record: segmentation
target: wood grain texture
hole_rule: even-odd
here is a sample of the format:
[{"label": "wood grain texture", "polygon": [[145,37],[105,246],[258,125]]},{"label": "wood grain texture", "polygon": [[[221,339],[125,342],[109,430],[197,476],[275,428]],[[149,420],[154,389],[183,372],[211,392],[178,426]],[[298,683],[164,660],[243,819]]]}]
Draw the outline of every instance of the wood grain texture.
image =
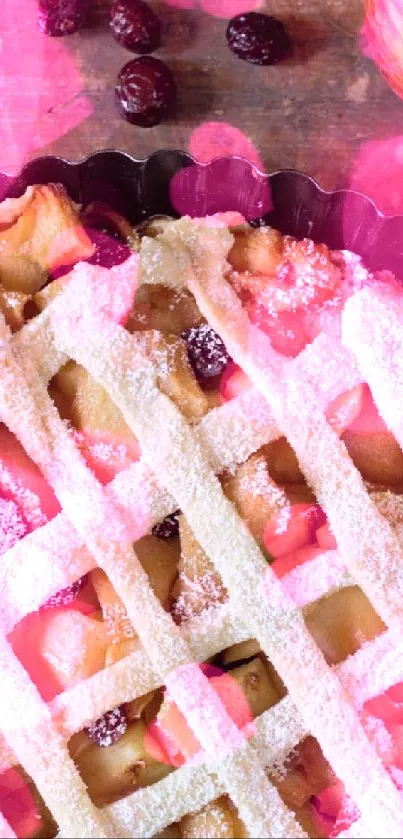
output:
[{"label": "wood grain texture", "polygon": [[164,47],[155,54],[168,62],[178,81],[179,98],[176,117],[153,129],[141,129],[125,123],[115,111],[113,87],[118,71],[132,56],[114,41],[107,26],[107,0],[96,0],[91,15],[90,25],[81,33],[64,39],[64,45],[74,59],[82,76],[83,90],[93,109],[91,116],[50,144],[37,148],[35,155],[50,153],[78,159],[100,148],[120,148],[140,158],[162,147],[188,149],[191,132],[201,123],[207,120],[228,122],[242,130],[254,143],[268,171],[286,167],[298,168],[314,176],[327,188],[347,185],[360,145],[369,140],[382,139],[399,134],[403,120],[403,102],[391,91],[373,63],[360,54],[356,37],[363,15],[362,0],[275,0],[261,4],[264,10],[281,18],[288,26],[294,45],[293,57],[276,67],[258,67],[240,61],[227,48],[225,37],[226,22],[196,10],[182,11],[169,7],[161,0],[150,2],[163,19]]}]

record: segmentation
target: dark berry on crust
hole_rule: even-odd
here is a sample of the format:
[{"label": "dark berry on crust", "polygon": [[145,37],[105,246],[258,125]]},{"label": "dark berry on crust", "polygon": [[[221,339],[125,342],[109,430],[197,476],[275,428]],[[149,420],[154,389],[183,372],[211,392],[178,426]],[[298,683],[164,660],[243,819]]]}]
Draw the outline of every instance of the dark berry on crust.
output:
[{"label": "dark berry on crust", "polygon": [[49,609],[67,605],[75,600],[88,581],[88,575],[84,575],[69,586],[61,590],[51,597],[43,604],[42,609]]},{"label": "dark berry on crust", "polygon": [[223,372],[230,360],[230,357],[221,338],[209,324],[205,323],[195,327],[192,327],[184,332],[182,336],[185,340],[187,344],[188,358],[197,379],[200,381],[206,380],[219,375]]},{"label": "dark berry on crust", "polygon": [[125,733],[127,729],[127,719],[124,706],[120,706],[107,712],[101,717],[84,729],[90,740],[100,747],[108,747],[114,745]]},{"label": "dark berry on crust", "polygon": [[169,515],[159,523],[153,527],[152,532],[153,535],[161,539],[166,539],[174,537],[179,535],[179,521],[178,517],[180,512],[178,509],[177,511]]}]

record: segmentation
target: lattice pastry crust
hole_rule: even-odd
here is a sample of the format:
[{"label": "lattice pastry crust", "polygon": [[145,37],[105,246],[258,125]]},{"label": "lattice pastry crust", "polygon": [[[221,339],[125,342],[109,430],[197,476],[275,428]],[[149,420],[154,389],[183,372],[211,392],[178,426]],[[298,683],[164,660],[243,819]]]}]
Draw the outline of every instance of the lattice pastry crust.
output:
[{"label": "lattice pastry crust", "polygon": [[[76,268],[67,289],[14,337],[1,318],[0,416],[38,465],[64,511],[3,554],[0,570],[1,671],[0,718],[2,767],[20,762],[31,776],[65,837],[149,836],[227,792],[251,836],[302,836],[306,835],[269,780],[264,768],[278,762],[308,733],[312,733],[362,815],[349,830],[349,836],[403,836],[403,803],[359,717],[362,702],[403,679],[401,525],[384,496],[372,499],[345,449],[325,417],[326,406],[335,396],[365,379],[371,386],[380,413],[403,446],[399,399],[403,380],[401,303],[377,284],[353,294],[344,306],[341,327],[322,333],[292,362],[275,353],[266,335],[251,324],[234,291],[224,277],[232,236],[221,223],[204,225],[184,219],[168,225],[155,240],[144,239],[139,282],[160,282],[190,289],[202,313],[253,383],[253,389],[209,413],[193,428],[157,384],[157,371],[139,343],[110,317],[110,304],[116,305],[117,280],[124,296],[133,292],[138,269],[136,256],[124,270],[94,273],[93,269]],[[57,591],[97,565],[107,573],[140,640],[141,649],[45,704],[5,638],[17,621]],[[204,750],[195,760],[153,785],[99,811],[92,803],[66,748],[69,737],[110,708],[144,694],[163,683]],[[216,474],[241,462],[262,445],[284,433],[298,456],[300,466],[328,517],[339,547],[294,570],[279,582],[233,505],[226,499]],[[158,521],[180,506],[198,541],[218,571],[229,594],[229,601],[178,628],[156,598],[132,545]],[[47,383],[69,357],[77,361],[106,389],[141,444],[142,459],[103,488],[89,470],[47,393]],[[239,730],[197,663],[228,646],[255,637],[288,688],[288,695],[258,719],[252,732]],[[388,630],[337,668],[329,667],[305,625],[300,607],[356,580],[384,621]],[[3,818],[0,827],[3,837],[14,835]]]}]

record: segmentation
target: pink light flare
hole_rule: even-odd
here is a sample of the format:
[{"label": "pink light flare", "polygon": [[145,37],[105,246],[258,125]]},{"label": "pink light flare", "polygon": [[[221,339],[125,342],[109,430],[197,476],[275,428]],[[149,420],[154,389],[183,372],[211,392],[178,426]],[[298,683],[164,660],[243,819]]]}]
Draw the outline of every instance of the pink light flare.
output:
[{"label": "pink light flare", "polygon": [[75,61],[62,40],[45,36],[37,28],[37,0],[3,0],[0,20],[0,38],[2,47],[0,85],[2,105],[2,117],[0,130],[1,154],[0,169],[12,173],[18,171],[34,152],[55,141],[87,118],[92,112],[91,104],[83,94],[83,80]]},{"label": "pink light flare", "polygon": [[[198,126],[193,132],[189,141],[189,150],[198,163],[205,164],[188,167],[174,174],[170,186],[170,195],[173,206],[180,214],[195,217],[209,216],[218,213],[234,211],[242,214],[247,221],[263,216],[272,209],[271,193],[261,158],[252,141],[236,127],[224,122],[207,122]],[[250,164],[257,167],[259,171],[252,168]]]},{"label": "pink light flare", "polygon": [[238,155],[245,158],[257,167],[261,172],[265,172],[265,167],[259,153],[253,143],[241,130],[227,122],[208,121],[199,125],[192,133],[189,142],[189,151],[200,163],[207,163],[217,157],[231,155]]},{"label": "pink light flare", "polygon": [[349,188],[368,195],[375,203],[380,211],[386,215],[394,215],[403,214],[403,135],[400,135],[380,140],[372,140],[361,145],[353,166],[350,176]]},{"label": "pink light flare", "polygon": [[403,22],[403,7],[402,0],[366,0],[366,15],[360,35],[360,45],[362,52],[376,63],[380,71],[396,94],[403,97],[403,46],[401,37]]},{"label": "pink light flare", "polygon": [[236,15],[256,10],[261,4],[261,0],[165,0],[166,5],[184,10],[191,10],[199,7],[205,12],[213,16],[223,19],[229,19]]}]

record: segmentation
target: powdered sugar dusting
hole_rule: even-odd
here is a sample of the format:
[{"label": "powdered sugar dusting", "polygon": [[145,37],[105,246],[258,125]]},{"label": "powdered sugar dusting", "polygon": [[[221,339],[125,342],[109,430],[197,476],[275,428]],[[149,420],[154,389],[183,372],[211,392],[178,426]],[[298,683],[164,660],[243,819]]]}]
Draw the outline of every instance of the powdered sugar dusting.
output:
[{"label": "powdered sugar dusting", "polygon": [[[111,392],[124,412],[128,422],[130,418],[130,413],[133,417],[134,412],[133,399],[133,393],[129,409],[129,405],[126,394],[116,388],[116,383],[110,379],[107,382],[107,386],[111,388]],[[388,796],[393,802],[393,789],[390,788],[387,778],[382,776],[382,772],[380,772],[380,765],[375,763],[373,757],[368,750],[364,740],[361,739],[360,746],[366,756],[365,759],[370,760],[375,771],[376,783],[385,787],[385,794],[388,787]],[[177,434],[179,429],[177,431],[178,423],[178,419],[171,410],[171,421],[169,424],[168,428],[164,428],[164,445],[170,453],[176,449],[168,442],[170,438],[174,439],[173,435]],[[200,525],[192,520],[195,516],[192,516],[191,523],[199,540],[203,546],[209,544],[214,556],[216,563],[218,559],[216,555],[215,546],[207,537],[204,527],[202,537],[200,539]],[[151,434],[152,442],[152,446],[150,447],[150,441],[145,442],[144,437],[144,428],[138,429],[137,424],[132,421],[133,429],[142,434],[141,441],[142,447],[146,452],[149,446],[154,458],[157,450],[157,441]],[[95,354],[96,347],[92,344],[91,349],[92,353],[89,353],[89,346],[86,347],[85,363],[90,366],[91,371],[93,375],[100,375],[96,368],[95,359],[100,353]],[[372,811],[375,789],[375,788],[372,784],[371,797],[369,801],[367,791],[362,788],[362,786],[358,785],[359,796],[363,798]],[[177,487],[175,494],[177,497],[179,502],[183,499],[181,506],[186,512],[188,517],[189,502],[184,499],[183,492],[183,487]],[[192,499],[198,495],[195,484],[189,485],[189,476],[186,475],[185,483],[187,493],[189,498]],[[197,473],[200,481],[200,476],[203,475],[207,483],[207,477],[205,468],[199,461]],[[169,469],[169,463],[168,465],[164,459],[164,462],[159,461],[159,466],[162,472],[164,469],[167,476],[167,469]],[[379,794],[376,797],[376,802],[381,812],[383,811],[386,816],[386,813],[381,801],[379,801]],[[182,457],[184,454],[184,440],[185,430],[183,427],[181,431],[182,445]],[[211,500],[213,487],[210,480],[208,480],[209,487],[209,491],[208,495]],[[214,495],[218,509],[222,503],[222,499],[220,499],[220,504],[216,492]],[[164,408],[164,414],[166,420],[167,418],[169,407],[165,403]],[[351,777],[353,774],[352,772],[348,780],[353,783],[353,786],[357,787],[357,782]],[[231,529],[231,534],[236,527],[234,520],[230,521]],[[337,697],[336,683],[332,683],[332,691]],[[218,565],[220,572],[225,561],[223,556],[222,557],[221,566]],[[182,469],[180,472],[182,483],[185,477]],[[223,527],[223,518],[221,514],[219,518],[221,527]],[[174,476],[171,468],[168,473],[172,480]],[[227,580],[224,576],[224,580],[227,584],[228,574],[228,567],[224,567],[227,574]],[[241,585],[241,590],[245,599],[245,587]],[[349,734],[350,736],[352,732],[351,727],[347,726]],[[102,375],[105,376],[105,368],[103,365]],[[339,729],[338,734],[340,740],[342,732]],[[193,446],[193,461],[195,458],[195,451]],[[317,716],[319,708],[315,707],[316,716]],[[354,727],[356,728],[357,724],[357,720],[355,718]],[[178,470],[178,464],[175,462],[175,469]],[[81,358],[82,356],[83,348],[80,348]],[[150,404],[146,398],[146,400],[148,402],[147,407],[149,410]],[[228,516],[230,517],[230,511],[226,511]],[[220,551],[223,547],[223,544],[220,544]],[[161,430],[159,427],[158,431],[161,435]],[[189,462],[185,456],[185,462]],[[211,522],[211,510],[210,512],[210,524]],[[237,583],[239,587],[239,581],[237,578]],[[248,566],[248,570],[250,574],[249,564]],[[261,630],[265,635],[265,630]],[[355,735],[355,740],[357,740],[357,735]],[[340,761],[336,761],[340,766]],[[353,716],[350,721],[353,722]],[[278,654],[276,659],[279,660]],[[221,302],[223,302],[223,298],[221,298]],[[167,433],[169,431],[169,439]],[[199,496],[199,504],[201,500]],[[241,557],[242,555],[242,551],[240,551]],[[145,395],[148,397],[149,393]],[[394,817],[392,815],[392,822]],[[255,582],[255,588],[257,587]],[[340,696],[338,700],[340,702]],[[362,753],[362,759],[364,756]],[[177,485],[177,480],[175,482]],[[335,757],[333,752],[333,757]]]},{"label": "powdered sugar dusting", "polygon": [[[83,363],[97,381],[101,381],[121,410],[126,421],[138,438],[145,458],[159,475],[163,475],[166,484],[168,459],[172,465],[167,474],[173,477],[174,494],[182,510],[192,506],[192,513],[197,509],[203,496],[205,504],[209,496],[199,478],[211,485],[212,474],[206,462],[198,451],[191,431],[176,408],[157,388],[153,366],[136,342],[120,328],[105,319],[85,317],[81,324],[76,320],[74,331],[68,317],[59,323],[55,340],[60,350],[69,354],[79,363]],[[137,606],[127,612],[135,628],[160,673],[170,680],[171,691],[174,667],[190,662],[190,656],[176,627],[156,602],[151,610],[151,601],[145,597],[148,585],[142,581],[135,592],[118,591],[126,605],[128,600]],[[266,799],[270,801],[270,782],[260,771],[247,744],[242,750],[242,763],[245,772],[253,767],[259,778],[259,786],[253,801],[253,809],[248,801],[250,794],[239,782],[239,776],[231,764],[220,762],[218,769],[240,812],[256,813],[252,823],[254,831],[259,826],[259,833],[271,832],[274,818],[284,826],[294,824],[295,835],[302,835],[298,826],[283,804],[277,801],[275,813],[263,805],[262,792],[266,789]],[[194,705],[194,698],[186,695],[181,698],[181,709],[186,719]],[[203,723],[203,743],[208,743],[210,738],[208,727]],[[80,327],[81,336],[79,346],[75,340],[75,332]],[[193,463],[192,471],[184,470],[183,463]],[[111,572],[112,578],[116,580],[116,566]],[[185,492],[186,497],[185,508],[182,503]],[[149,416],[156,418],[150,425]],[[220,495],[220,486],[214,477]],[[203,696],[199,696],[201,708]]]},{"label": "powdered sugar dusting", "polygon": [[15,502],[0,498],[0,555],[4,553],[23,537],[27,531],[26,526],[20,515],[19,511]]},{"label": "powdered sugar dusting", "polygon": [[385,632],[370,643],[366,643],[364,646],[337,668],[349,693],[353,697],[359,709],[370,698],[379,694],[403,680],[403,641],[397,644],[392,632]]},{"label": "powdered sugar dusting", "polygon": [[[8,740],[12,743],[17,759],[36,780],[38,788],[55,817],[68,834],[82,830],[85,837],[113,837],[107,827],[107,819],[97,814],[86,793],[85,787],[71,759],[56,727],[51,720],[49,709],[42,701],[24,669],[14,656],[5,638],[0,638],[0,663],[2,675],[2,690],[0,696],[0,712],[1,728]],[[58,782],[63,776],[63,786]],[[80,811],[80,823],[76,815]]]},{"label": "powdered sugar dusting", "polygon": [[403,445],[403,424],[401,407],[403,398],[403,328],[402,324],[403,308],[402,294],[392,288],[380,286],[365,288],[347,302],[343,315],[343,341],[355,354],[362,374],[369,385],[381,415],[401,446]]},{"label": "powdered sugar dusting", "polygon": [[0,490],[6,494],[10,495],[16,500],[28,524],[34,529],[45,524],[47,519],[42,510],[39,498],[33,491],[25,487],[20,479],[13,474],[1,460],[0,454]]},{"label": "powdered sugar dusting", "polygon": [[[107,562],[113,579],[119,573],[124,602],[131,604],[131,617],[136,618],[144,606],[146,617],[142,631],[142,639],[160,673],[167,672],[175,691],[180,672],[173,671],[172,644],[177,645],[179,652],[176,661],[184,664],[193,658],[209,657],[201,639],[193,641],[192,634],[186,635],[174,629],[168,617],[166,622],[160,620],[159,607],[148,596],[144,599],[147,583],[141,576],[125,578],[130,561],[137,564],[132,551],[121,549],[120,554],[116,549],[116,540],[129,538],[127,529],[120,537],[113,532],[119,519],[115,504],[122,499],[121,510],[130,507],[131,528],[135,526],[136,504],[125,504],[119,493],[126,485],[134,485],[140,494],[144,485],[149,495],[144,506],[142,498],[138,505],[142,513],[141,524],[137,529],[138,534],[146,526],[148,509],[152,511],[151,517],[162,510],[169,512],[180,503],[200,543],[214,561],[232,593],[231,607],[244,616],[250,629],[241,631],[260,638],[281,673],[287,660],[287,672],[285,676],[290,683],[291,694],[297,701],[310,728],[318,729],[338,771],[346,756],[341,759],[333,746],[332,737],[346,748],[349,743],[354,742],[354,756],[348,755],[348,765],[341,767],[365,812],[375,823],[378,816],[382,817],[382,825],[389,829],[391,835],[401,835],[398,800],[374,757],[374,753],[361,736],[357,718],[318,654],[303,632],[298,611],[284,595],[284,586],[274,579],[271,573],[267,575],[267,587],[263,594],[269,594],[270,611],[260,588],[261,574],[266,567],[262,562],[256,547],[231,507],[222,496],[220,488],[209,469],[203,450],[214,465],[225,464],[232,456],[221,436],[216,443],[212,429],[220,426],[218,413],[213,414],[210,426],[207,417],[198,432],[201,437],[201,448],[171,403],[154,389],[154,373],[130,338],[99,316],[83,320],[78,299],[73,319],[76,325],[84,328],[79,348],[75,346],[77,335],[68,335],[69,319],[60,314],[59,337],[54,337],[52,321],[53,315],[49,315],[48,324],[52,340],[56,340],[58,348],[56,353],[47,335],[48,371],[55,362],[50,359],[57,357],[57,363],[69,353],[78,355],[80,360],[87,364],[93,375],[105,380],[113,398],[124,409],[126,418],[139,433],[144,444],[145,457],[143,462],[118,479],[99,497],[100,517],[91,530],[88,516],[79,519],[74,507],[73,495],[69,496],[65,478],[70,457],[78,469],[76,489],[81,490],[80,482],[92,492],[99,491],[88,483],[88,479],[70,441],[64,435],[49,411],[45,411],[46,433],[44,452],[47,457],[49,440],[62,444],[63,450],[59,469],[50,464],[49,471],[52,482],[57,485],[67,502],[68,513],[82,534],[67,537],[68,545],[62,567],[55,570],[67,582],[71,582],[67,558],[73,546],[80,557],[76,566],[88,564],[92,567],[93,558],[82,547],[85,540],[95,555]],[[277,794],[267,782],[259,764],[254,761],[249,747],[239,741],[237,751],[214,768],[225,782],[213,779],[212,770],[203,773],[200,767],[186,767],[159,784],[107,809],[116,819],[125,835],[131,835],[134,813],[143,835],[151,835],[168,821],[174,821],[197,804],[197,809],[227,789],[232,791],[241,813],[258,834],[268,830],[277,835],[304,835],[279,800]],[[273,360],[273,375],[264,377],[264,394],[269,400],[277,425],[271,419],[271,412],[255,394],[247,394],[251,404],[257,409],[257,431],[247,433],[248,445],[255,446],[257,440],[267,441],[269,434],[278,435],[277,426],[283,429],[288,419],[286,413],[272,403],[270,387],[276,376],[284,373],[286,368],[268,353],[266,357],[266,343],[257,334],[256,361],[264,366]],[[286,708],[287,712],[282,718],[279,709],[276,716],[270,717],[270,737],[274,737],[278,751],[287,750],[293,737],[298,741],[305,729],[303,723],[298,723],[299,715],[288,696],[279,707]],[[85,711],[92,720],[94,707],[99,707],[99,713],[103,713],[111,707],[102,708],[102,703],[109,702],[115,697],[114,688],[120,685],[119,690],[128,692],[129,662],[120,662],[111,669],[116,676],[109,673],[111,687],[107,688],[104,673],[96,674],[91,684],[100,688],[99,694],[92,693],[93,704],[88,700]],[[199,706],[197,700],[207,688],[198,668],[192,665],[200,682],[196,703],[188,690],[181,691],[176,699],[184,704],[185,715],[197,712],[196,727],[201,725],[200,736],[204,738],[208,727],[207,717],[203,718],[204,713],[209,713],[209,698]],[[245,319],[237,330],[238,307],[231,304],[231,296],[225,291],[219,295],[218,308],[221,317],[229,304],[231,308],[228,321],[234,331],[236,348],[250,349],[242,343],[247,335]],[[154,684],[157,678],[150,669],[147,657],[141,651],[140,658],[133,656],[136,678],[129,684],[145,692],[146,682]],[[290,371],[297,373],[299,359],[286,370],[286,387],[278,389],[281,396],[290,394],[288,407],[297,405],[302,393],[296,386]],[[72,530],[65,515],[59,515],[53,522],[42,529],[44,533],[52,533],[54,541],[45,550],[57,552],[60,548],[57,539],[62,527]],[[326,401],[326,388],[331,389],[330,376],[324,387],[320,387],[321,375],[307,374],[311,394],[320,394],[322,400]],[[209,621],[209,630],[218,643],[222,638],[214,625],[219,623],[218,614],[227,615],[226,607],[220,607],[202,618]],[[105,512],[111,519],[112,547],[99,539],[96,530],[104,521]],[[71,720],[70,703],[73,695],[70,691],[65,704],[61,698],[52,708],[52,713],[61,713],[60,719]],[[353,675],[345,682],[343,665],[337,669],[342,682],[350,685],[352,690],[361,701],[362,680],[359,674],[354,688]],[[301,435],[300,447],[311,442],[301,431],[301,424],[307,423],[307,413],[303,411],[290,438]],[[214,282],[208,290],[214,293],[214,283],[221,290],[221,267],[214,266],[214,260],[209,259],[204,262],[207,269],[214,269]],[[367,767],[367,789],[363,789],[360,779],[353,776],[355,767],[354,760]],[[327,704],[335,724],[335,732],[326,731],[327,722],[321,719],[322,703]],[[14,343],[19,360],[26,374],[31,369],[23,353],[23,341]],[[343,579],[342,564],[333,556],[331,581]],[[147,469],[147,462],[169,488],[172,497],[164,490],[157,487],[151,473]],[[357,374],[350,355],[345,353],[343,359],[348,376],[353,380]],[[134,582],[141,590],[137,599],[130,599],[126,588]],[[159,813],[162,791],[171,796],[164,813]],[[229,410],[222,414],[230,430],[235,415]],[[73,696],[86,698],[89,685],[77,686],[78,692]],[[157,618],[158,627],[155,641],[149,637],[153,619]],[[183,788],[183,795],[178,802],[175,794],[185,782],[190,784],[188,794]],[[388,675],[377,667],[376,684],[384,682]],[[198,240],[192,230],[190,247],[195,249],[199,259]],[[249,778],[249,788],[254,790],[254,795],[245,798],[245,777]],[[151,409],[156,419],[155,428],[147,428]],[[312,453],[313,445],[307,445],[307,451],[301,462],[306,463]],[[214,239],[214,258],[220,253],[220,240]],[[180,264],[193,282],[185,257]],[[358,652],[367,655],[369,649],[372,656],[373,645],[369,645]],[[343,709],[343,729],[338,726],[340,708]],[[219,707],[213,721],[215,726],[223,711]],[[186,228],[181,227],[180,239],[186,242]],[[318,695],[312,696],[308,683],[314,684]],[[361,486],[354,485],[358,500],[361,500]],[[36,398],[41,401],[40,388],[32,388]],[[225,631],[236,634],[231,620]],[[348,480],[350,473],[341,469],[342,480]],[[17,545],[4,555],[6,559],[17,549]],[[330,480],[331,476],[327,470],[321,480]],[[80,710],[74,716],[76,726],[80,719]],[[383,529],[381,538],[389,538],[388,531]],[[303,672],[303,682],[299,682],[299,666]],[[157,421],[163,415],[167,428]],[[28,419],[31,425],[35,418],[30,411]],[[292,738],[290,734],[291,721],[295,721]],[[278,648],[273,647],[273,636],[277,639]],[[165,631],[167,636],[167,644],[161,639]],[[272,732],[275,719],[277,738]],[[394,559],[393,542],[389,543],[391,552]],[[42,439],[41,429],[37,427],[37,435]],[[293,654],[296,666],[289,662]],[[382,539],[377,543],[377,550],[382,546]],[[139,666],[144,678],[139,679]],[[223,717],[224,724],[228,726],[228,719]],[[366,510],[367,514],[373,509],[370,505]],[[351,664],[351,674],[357,672]],[[246,444],[239,440],[240,449]],[[326,436],[326,444],[333,439]],[[197,646],[199,655],[193,656]],[[376,741],[376,749],[383,745]],[[20,545],[26,545],[29,536]],[[67,297],[62,305],[66,308]],[[315,422],[318,415],[313,411]],[[264,812],[268,805],[270,813]],[[337,339],[332,345],[337,347]],[[48,530],[53,523],[53,531]],[[322,429],[321,419],[318,428]],[[366,672],[363,666],[363,679]],[[311,673],[312,679],[305,676]],[[96,835],[89,832],[84,835]]]},{"label": "powdered sugar dusting", "polygon": [[285,588],[296,604],[301,608],[336,589],[354,584],[354,579],[351,574],[346,568],[341,556],[337,551],[324,551],[323,553],[295,568],[286,575],[282,581]]},{"label": "powdered sugar dusting", "polygon": [[[68,432],[48,399],[43,381],[35,376],[35,370],[29,357],[16,347],[15,356],[4,346],[4,356],[12,375],[19,402],[23,404],[28,417],[27,427],[20,428],[18,405],[13,395],[5,399],[3,409],[13,430],[21,439],[25,447],[40,465],[49,482],[63,502],[64,507],[101,567],[108,571],[127,609],[128,615],[161,675],[166,674],[172,690],[175,683],[174,668],[190,660],[190,654],[178,630],[152,593],[148,580],[137,562],[133,552],[125,543],[126,533],[121,527],[118,511],[87,470]],[[242,756],[237,772],[235,764],[220,764],[219,769],[236,801],[251,813],[256,810],[252,826],[259,826],[259,831],[270,830],[274,813],[268,812],[264,802],[270,799],[270,784],[264,773],[254,766],[253,755],[242,741]],[[91,327],[100,329],[99,336],[108,341],[109,355],[107,363],[96,355],[96,371],[108,384],[109,372],[108,362],[114,363],[114,356],[117,352],[121,361],[127,355],[124,334],[111,328],[111,323],[100,318],[93,323],[89,321],[83,324],[83,345],[91,347],[94,335]],[[145,398],[145,405],[148,410],[152,401],[160,402],[171,412],[176,410],[165,398],[165,403],[154,383],[154,372],[149,362],[134,348],[139,368],[130,366],[129,393]],[[80,298],[70,317],[57,324],[60,331],[57,341],[63,343],[67,341],[66,349],[74,356],[77,351],[69,346],[73,329],[80,327]],[[202,673],[196,668],[199,677],[201,696],[195,698],[187,692],[181,695],[181,708],[192,717],[192,708],[205,706],[203,690],[209,690],[207,681]],[[246,802],[241,780],[246,770],[260,778],[253,808]],[[293,826],[293,835],[303,835],[282,803],[276,801],[276,821]],[[220,702],[216,697],[222,720],[226,726],[234,726]],[[206,718],[202,723],[203,742],[210,743],[210,734]],[[173,412],[174,428],[182,421]],[[142,383],[145,372],[149,377]],[[55,320],[60,317],[56,308]]]},{"label": "powdered sugar dusting", "polygon": [[289,517],[289,506],[286,495],[282,489],[269,477],[266,463],[263,459],[259,459],[255,464],[253,472],[248,472],[242,475],[240,479],[240,489],[249,494],[269,503],[275,509],[279,509],[278,518],[279,521]]},{"label": "powdered sugar dusting", "polygon": [[[235,361],[241,366],[267,399],[296,451],[315,488],[319,488],[318,499],[329,515],[330,523],[339,542],[341,503],[336,511],[332,502],[334,477],[309,465],[315,460],[317,464],[318,452],[312,450],[313,435],[307,436],[307,430],[314,428],[323,449],[319,456],[319,464],[322,470],[326,448],[333,469],[340,465],[340,474],[351,472],[350,481],[359,487],[358,479],[343,450],[318,411],[312,412],[314,401],[304,381],[304,393],[299,383],[289,375],[286,388],[282,382],[278,362],[268,340],[253,327],[249,327],[249,337],[245,353],[245,323],[229,294],[222,294],[223,280],[218,290],[217,272],[210,271],[211,259],[206,251],[207,243],[200,234],[196,241],[195,229],[185,232],[185,222],[182,221],[182,238],[193,255],[191,266],[187,265],[185,274],[200,309],[221,336]],[[318,705],[306,697],[307,704],[311,703],[309,715],[312,731],[317,731],[325,752],[341,778],[353,792],[357,804],[377,822],[384,826],[386,821],[394,835],[402,828],[400,801],[369,745],[336,683],[331,681],[325,667],[315,657],[312,647],[299,626],[298,635],[301,644],[300,659],[304,661],[305,677],[312,667],[311,682],[315,682],[317,691],[315,698],[322,697]],[[384,610],[393,621],[395,613],[389,606],[386,585],[380,591],[378,573],[373,573],[370,588],[376,600],[387,606]],[[362,760],[370,760],[372,781],[365,786],[358,771]],[[323,718],[320,708],[332,708],[334,722],[344,721],[331,731]],[[283,663],[279,650],[270,650],[270,655],[281,675]],[[371,567],[363,555],[364,564],[354,563],[355,570],[361,571],[360,576],[363,580]],[[398,553],[392,542],[389,555],[395,570]],[[359,507],[365,509],[366,497],[364,489],[359,489]],[[276,589],[270,576],[270,601],[273,608]],[[301,709],[303,686],[299,682],[295,687]],[[350,552],[352,528],[349,541],[343,533],[346,552]],[[392,537],[383,530],[383,550]],[[261,642],[265,634],[264,627],[256,636]],[[284,599],[279,598],[283,613],[287,611]],[[283,623],[276,633],[277,640],[285,628]],[[346,747],[354,741],[354,753]],[[358,754],[362,749],[362,759],[357,761]],[[381,796],[378,783],[385,789]],[[223,572],[224,583],[229,582]],[[290,687],[290,674],[289,670],[287,676]]]}]

